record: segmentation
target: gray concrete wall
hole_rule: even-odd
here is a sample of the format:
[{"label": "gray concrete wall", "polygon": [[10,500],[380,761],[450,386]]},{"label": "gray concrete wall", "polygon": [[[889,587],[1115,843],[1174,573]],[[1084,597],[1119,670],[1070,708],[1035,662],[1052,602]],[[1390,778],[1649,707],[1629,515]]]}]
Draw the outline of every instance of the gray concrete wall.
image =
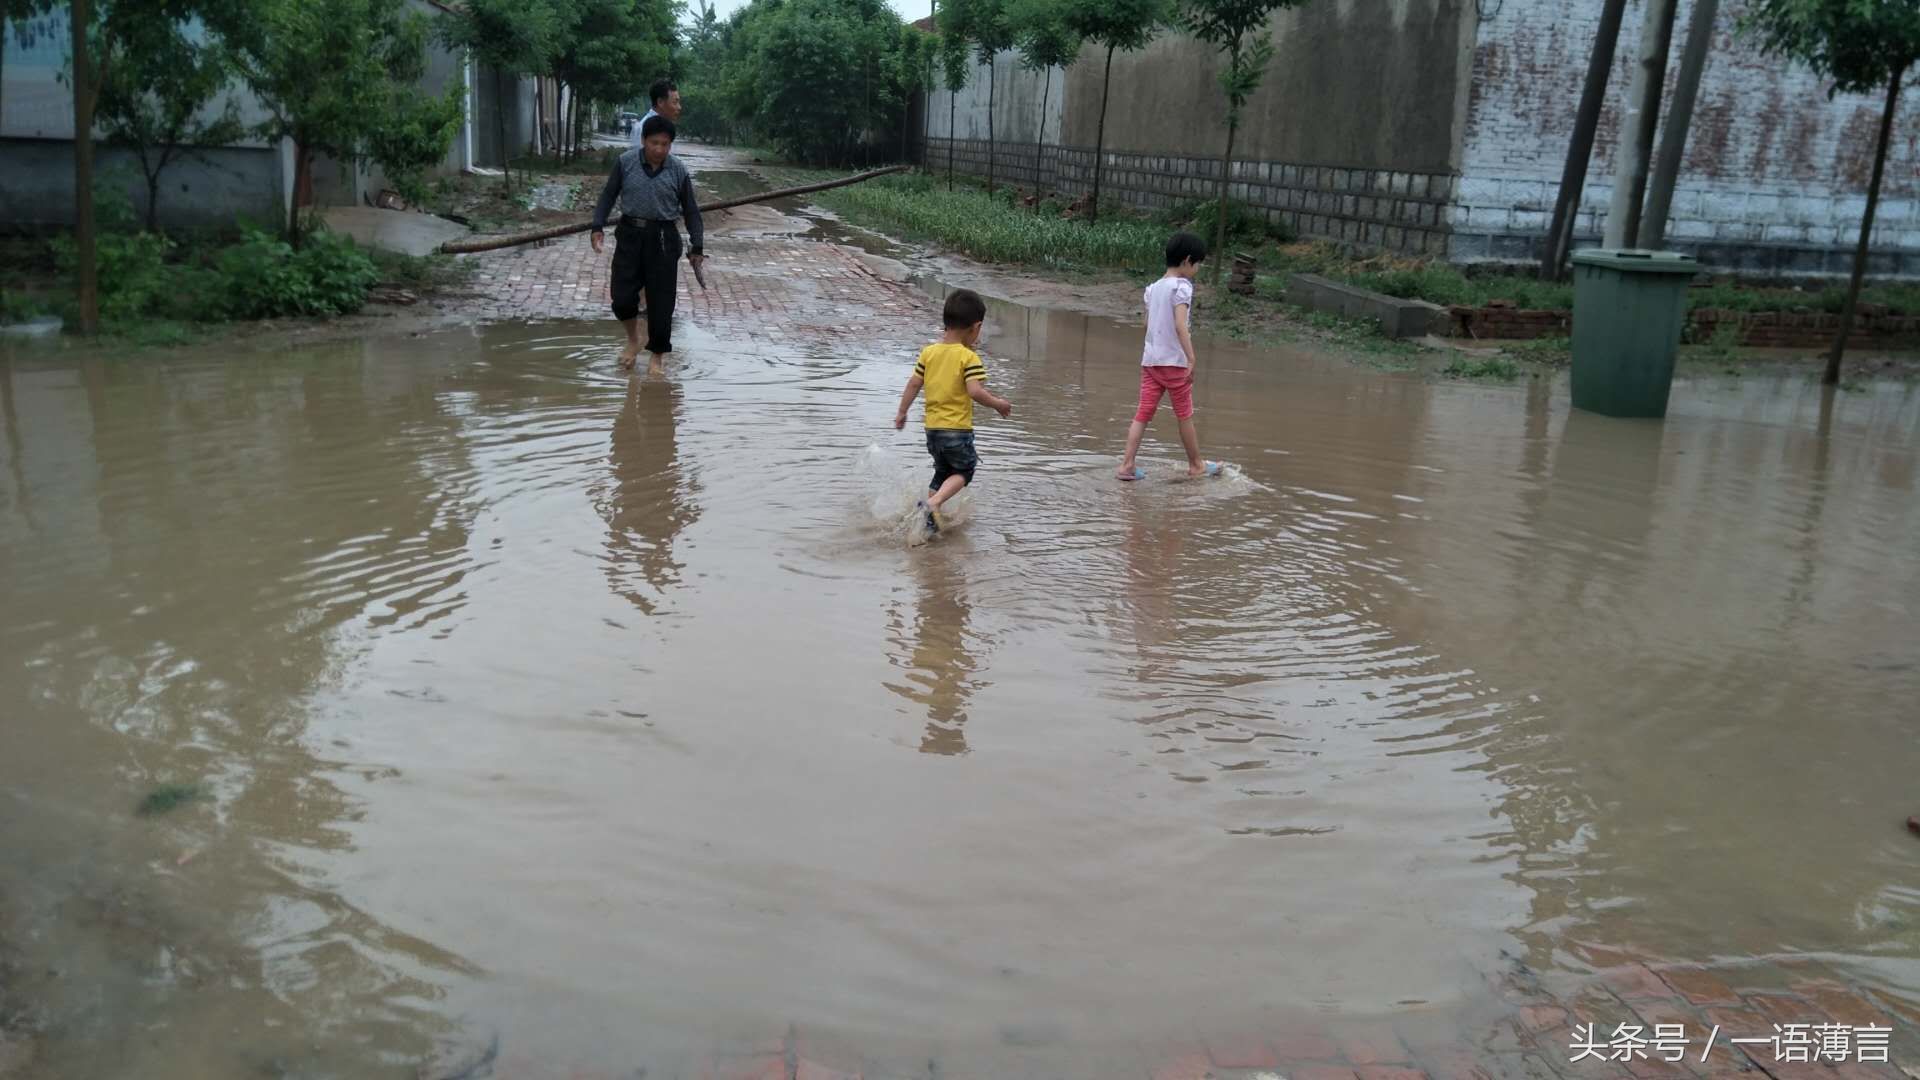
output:
[{"label": "gray concrete wall", "polygon": [[473,116],[474,164],[498,169],[503,163],[496,117],[502,91],[507,96],[506,141],[512,157],[524,154],[534,139],[536,106],[532,80],[515,77],[497,78],[493,68],[477,66],[474,72]]},{"label": "gray concrete wall", "polygon": [[[1262,86],[1247,104],[1235,157],[1287,163],[1431,173],[1458,169],[1458,95],[1473,42],[1476,6],[1471,0],[1319,0],[1275,16],[1270,24],[1276,52]],[[1218,84],[1221,56],[1209,46],[1177,33],[1167,33],[1136,54],[1115,53],[1104,142],[1109,151],[1182,156],[1218,155],[1225,145],[1224,100]],[[1093,147],[1098,123],[1105,52],[1089,46],[1069,72],[1064,145]]]},{"label": "gray concrete wall", "polygon": [[[1022,69],[1016,52],[1008,51],[995,58],[993,130],[996,142],[1033,143],[1039,136],[1044,96],[1045,128],[1048,141],[1059,143],[1066,87],[1061,69],[1050,69],[1051,89],[1043,85],[1043,74]],[[976,62],[972,67],[968,86],[955,96],[952,129],[962,139],[987,139],[988,66]],[[931,137],[946,138],[949,134],[948,95],[936,95],[936,110],[931,119]]]},{"label": "gray concrete wall", "polygon": [[[1269,217],[1305,235],[1422,254],[1446,251],[1444,210],[1458,165],[1468,103],[1466,77],[1474,46],[1475,7],[1471,0],[1319,0],[1271,21],[1276,52],[1262,88],[1249,102],[1238,137],[1230,193]],[[1215,194],[1226,133],[1217,52],[1181,34],[1168,32],[1137,54],[1115,54],[1106,127],[1102,196],[1150,209],[1211,198]],[[996,63],[995,174],[1010,183],[1079,195],[1091,190],[1105,51],[1088,46],[1048,93],[1047,144],[1036,152],[1034,139],[1043,87],[1039,74],[1022,70],[1011,52]],[[953,138],[948,136],[948,93],[935,92],[926,159],[933,168],[954,167],[978,175],[987,172],[986,70],[975,64],[970,85],[957,96]]]},{"label": "gray concrete wall", "polygon": [[[1789,276],[1835,276],[1848,274],[1862,216],[1883,96],[1827,94],[1828,85],[1808,69],[1763,56],[1738,29],[1740,5],[1723,3],[1673,203],[1670,243],[1717,267]],[[1516,261],[1540,256],[1602,0],[1560,0],[1552,4],[1509,1],[1490,7],[1475,36],[1471,110],[1465,132],[1458,199],[1450,214],[1451,256],[1462,261]],[[1920,101],[1902,94],[1875,228],[1873,274],[1920,277]],[[1576,244],[1598,243],[1609,207],[1615,154],[1638,40],[1641,6],[1629,7],[1576,226]],[[1681,0],[1670,64],[1668,102],[1693,4]]]},{"label": "gray concrete wall", "polygon": [[[13,24],[0,21],[0,47],[5,50],[0,89],[0,152],[5,154],[0,177],[0,225],[38,227],[71,221],[73,111],[70,89],[59,82],[71,44],[65,7]],[[176,226],[231,225],[237,214],[271,224],[284,214],[287,186],[282,149],[250,136],[206,156],[206,163],[184,158],[163,172],[162,223]],[[316,158],[313,180],[318,205],[357,205],[390,184],[377,168],[361,169]],[[535,116],[532,81],[511,79],[508,119],[509,144],[523,149],[533,138]],[[465,79],[463,58],[456,52],[431,45],[422,93],[440,93]],[[208,105],[208,114],[219,114],[231,102],[244,124],[255,125],[268,117],[258,98],[237,81]],[[471,165],[469,147],[477,144],[459,131],[435,174],[455,173]],[[96,142],[96,162],[101,165],[128,160],[125,151]],[[65,207],[41,207],[33,201],[53,192],[64,192]],[[432,18],[438,11],[425,0],[412,0],[409,7]],[[490,113],[485,137],[493,139]],[[491,103],[491,78],[483,87]],[[144,187],[136,203],[144,206]]]},{"label": "gray concrete wall", "polygon": [[[204,161],[186,157],[162,173],[161,222],[172,227],[226,229],[245,218],[264,228],[275,228],[282,216],[280,154],[272,148],[224,148],[206,152]],[[68,140],[0,139],[0,159],[7,163],[0,171],[0,225],[32,228],[72,226],[74,199],[72,143]],[[99,176],[126,176],[126,192],[137,211],[144,212],[146,192],[133,156],[123,148],[96,146],[95,169]]]}]

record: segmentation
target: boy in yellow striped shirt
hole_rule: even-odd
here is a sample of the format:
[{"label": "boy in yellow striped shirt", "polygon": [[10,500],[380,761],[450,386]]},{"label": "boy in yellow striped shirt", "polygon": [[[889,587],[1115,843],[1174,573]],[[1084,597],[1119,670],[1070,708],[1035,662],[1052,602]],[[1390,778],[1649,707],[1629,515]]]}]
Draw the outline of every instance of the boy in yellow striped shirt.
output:
[{"label": "boy in yellow striped shirt", "polygon": [[927,447],[935,465],[928,498],[920,503],[929,532],[937,533],[941,526],[938,509],[971,482],[977,465],[972,418],[974,401],[995,409],[1003,418],[1011,414],[1013,404],[987,390],[985,365],[974,348],[980,337],[986,312],[984,301],[972,290],[960,289],[948,296],[943,311],[943,340],[923,349],[902,395],[894,423],[896,430],[903,429],[913,400],[925,390],[925,420]]}]

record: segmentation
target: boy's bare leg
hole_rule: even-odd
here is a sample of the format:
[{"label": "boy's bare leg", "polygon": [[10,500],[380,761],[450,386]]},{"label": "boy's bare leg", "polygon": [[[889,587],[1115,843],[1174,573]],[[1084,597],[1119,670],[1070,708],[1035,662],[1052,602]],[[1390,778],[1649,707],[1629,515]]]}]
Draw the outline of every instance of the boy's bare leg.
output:
[{"label": "boy's bare leg", "polygon": [[1201,476],[1205,470],[1205,464],[1201,457],[1197,430],[1192,416],[1179,420],[1179,431],[1188,461],[1188,474],[1191,479]]},{"label": "boy's bare leg", "polygon": [[1130,426],[1123,460],[1115,475],[1126,480],[1132,478],[1135,468],[1135,460],[1146,429],[1146,424],[1136,419]]},{"label": "boy's bare leg", "polygon": [[622,369],[631,370],[635,365],[641,348],[640,333],[640,322],[638,317],[621,321],[627,337],[627,342],[621,354],[620,365]]},{"label": "boy's bare leg", "polygon": [[929,496],[927,500],[929,509],[936,511],[965,487],[967,482],[962,476],[955,475],[947,478],[940,488]]}]

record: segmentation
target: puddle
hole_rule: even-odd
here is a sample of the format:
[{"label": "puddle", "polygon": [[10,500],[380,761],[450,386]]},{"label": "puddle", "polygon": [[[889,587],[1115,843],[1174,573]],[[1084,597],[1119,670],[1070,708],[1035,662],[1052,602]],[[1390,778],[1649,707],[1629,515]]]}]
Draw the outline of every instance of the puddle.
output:
[{"label": "puddle", "polygon": [[[794,355],[696,336],[669,383],[617,377],[605,326],[501,327],[256,354],[230,344],[121,362],[81,349],[0,351],[0,700],[9,751],[0,755],[0,939],[46,1022],[52,1075],[375,1075],[451,1033],[560,1073],[695,1055],[720,1040],[818,1028],[857,1045],[903,1048],[929,1031],[960,1053],[1008,1047],[1085,1062],[1105,1047],[1198,1030],[1265,1030],[1277,1015],[1470,1010],[1509,956],[1552,971],[1571,942],[1630,943],[1680,960],[1818,953],[1876,985],[1920,987],[1920,867],[1898,822],[1916,809],[1920,502],[1915,493],[1920,394],[1891,382],[1827,398],[1801,377],[1681,382],[1664,424],[1570,414],[1562,381],[1482,387],[1358,369],[1312,352],[1206,345],[1196,388],[1205,452],[1234,464],[1226,480],[1174,484],[1181,456],[1163,415],[1142,453],[1146,483],[1109,480],[1137,394],[1138,327],[995,302],[985,345],[994,383],[1018,411],[980,422],[981,471],[947,536],[910,549],[895,526],[926,476],[919,433],[888,426],[904,373],[901,355]],[[134,811],[161,784],[196,784],[207,796],[145,818]]]}]

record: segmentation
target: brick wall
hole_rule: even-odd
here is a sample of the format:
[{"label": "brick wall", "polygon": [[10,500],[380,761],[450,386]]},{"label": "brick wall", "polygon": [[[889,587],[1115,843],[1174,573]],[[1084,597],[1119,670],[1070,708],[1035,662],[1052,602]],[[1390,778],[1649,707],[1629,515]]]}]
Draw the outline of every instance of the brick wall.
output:
[{"label": "brick wall", "polygon": [[[1690,312],[1683,339],[1692,344],[1712,343],[1731,326],[1735,343],[1744,346],[1812,348],[1829,345],[1838,331],[1838,315],[1809,312],[1746,312],[1701,308]],[[1483,340],[1519,340],[1567,336],[1572,330],[1572,312],[1561,310],[1532,310],[1501,306],[1474,307],[1456,306],[1449,308],[1450,336]],[[1909,347],[1920,340],[1920,317],[1895,315],[1868,307],[1858,317],[1849,334],[1849,346],[1861,348]]]},{"label": "brick wall", "polygon": [[[1693,252],[1711,266],[1812,276],[1846,272],[1858,234],[1882,100],[1874,96],[1841,95],[1829,100],[1826,85],[1809,71],[1761,56],[1735,30],[1742,4],[1722,2],[1718,30],[1704,78],[1673,207],[1669,236],[1673,246]],[[1458,197],[1449,214],[1455,260],[1536,258],[1551,211],[1603,0],[1490,0],[1482,4],[1474,55]],[[1908,97],[1899,112],[1875,232],[1875,273],[1920,276],[1920,107]],[[1628,7],[1575,236],[1597,242],[1605,223],[1621,116],[1637,51],[1642,6]],[[1668,74],[1669,98],[1693,3],[1681,0]]]},{"label": "brick wall", "polygon": [[[1442,256],[1446,253],[1447,211],[1455,183],[1452,175],[1317,166],[1271,161],[1235,161],[1229,196],[1303,236],[1407,253]],[[1102,197],[1149,210],[1208,200],[1216,194],[1221,164],[1218,159],[1108,152],[1102,180]],[[1035,146],[996,142],[995,179],[1018,186],[1056,191],[1073,198],[1092,191],[1094,153],[1092,148],[1046,146],[1036,169]],[[950,153],[957,171],[978,176],[987,174],[987,141],[934,139],[929,142],[927,161],[936,172],[944,170]]]}]

